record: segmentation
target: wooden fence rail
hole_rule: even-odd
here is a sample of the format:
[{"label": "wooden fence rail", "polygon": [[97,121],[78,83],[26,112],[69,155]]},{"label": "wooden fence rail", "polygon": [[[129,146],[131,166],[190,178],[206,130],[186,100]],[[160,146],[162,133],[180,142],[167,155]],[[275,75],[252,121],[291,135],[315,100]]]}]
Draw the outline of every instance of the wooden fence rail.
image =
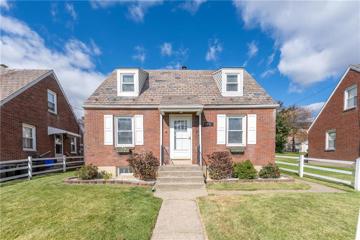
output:
[{"label": "wooden fence rail", "polygon": [[[325,180],[348,185],[352,186],[356,191],[360,191],[360,157],[354,161],[336,160],[325,159],[311,158],[307,158],[302,155],[298,157],[276,155],[276,158],[280,158],[281,160],[274,161],[278,164],[289,166],[295,166],[299,168],[295,170],[284,167],[280,167],[281,170],[296,173],[301,177],[305,175]],[[338,173],[348,175],[353,175],[355,180],[351,181],[337,178],[308,172],[306,172],[306,169],[313,169],[326,172]],[[319,166],[314,166],[305,164],[305,160],[307,163],[308,161],[322,163],[327,163],[346,165],[352,166],[352,169],[346,170],[325,167]],[[286,162],[282,159],[297,159],[297,163],[292,163]]]},{"label": "wooden fence rail", "polygon": [[33,158],[29,155],[28,159],[14,160],[4,161],[0,162],[0,182],[3,182],[27,177],[30,181],[33,176],[43,174],[54,172],[65,172],[70,169],[75,169],[81,167],[84,163],[84,156],[65,156],[59,157],[37,158]]}]

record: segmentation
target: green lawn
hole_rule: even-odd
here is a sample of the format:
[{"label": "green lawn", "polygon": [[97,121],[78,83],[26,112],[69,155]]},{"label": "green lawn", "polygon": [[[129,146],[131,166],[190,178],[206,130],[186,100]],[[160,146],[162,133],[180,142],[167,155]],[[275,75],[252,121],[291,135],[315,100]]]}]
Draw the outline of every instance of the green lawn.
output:
[{"label": "green lawn", "polygon": [[353,240],[355,237],[355,232],[360,203],[360,193],[351,192],[349,193],[280,193],[257,195],[227,196],[212,196],[200,198],[198,201],[202,218],[206,228],[207,234],[210,240],[229,240],[236,239],[253,240],[257,239],[266,240],[285,240],[289,239],[296,240],[311,239],[322,240]]},{"label": "green lawn", "polygon": [[207,185],[208,190],[240,190],[245,191],[266,190],[305,190],[310,189],[310,186],[306,184],[302,183],[289,182],[281,182],[277,183],[271,182],[236,182],[232,183],[212,183]]},{"label": "green lawn", "polygon": [[1,221],[1,239],[34,239],[38,240],[45,239],[127,239],[150,239],[161,204],[161,200],[152,196],[150,188],[119,185],[67,185],[62,182],[64,178],[74,175],[73,171],[65,174],[57,174],[36,178],[30,181],[19,181],[14,183],[6,184],[0,188],[0,197],[1,207],[0,211]]}]

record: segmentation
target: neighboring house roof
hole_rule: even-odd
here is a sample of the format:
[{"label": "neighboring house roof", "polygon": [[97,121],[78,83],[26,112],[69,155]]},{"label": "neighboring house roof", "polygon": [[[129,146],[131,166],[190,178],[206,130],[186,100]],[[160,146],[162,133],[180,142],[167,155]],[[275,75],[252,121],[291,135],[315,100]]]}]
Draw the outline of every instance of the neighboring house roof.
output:
[{"label": "neighboring house roof", "polygon": [[0,93],[0,100],[2,104],[10,99],[16,95],[21,91],[25,90],[31,86],[35,83],[43,78],[48,75],[51,70],[37,70],[33,69],[29,70],[25,69],[11,69],[0,67],[0,86],[1,84]]},{"label": "neighboring house roof", "polygon": [[310,126],[308,130],[308,132],[310,131],[313,125],[314,125],[318,118],[321,114],[332,97],[342,82],[347,74],[348,74],[349,70],[353,70],[359,72],[360,74],[360,64],[351,64],[347,69],[345,73],[342,76],[340,80],[323,106]]},{"label": "neighboring house roof", "polygon": [[75,119],[77,119],[76,115],[73,110],[72,106],[71,106],[63,89],[56,75],[53,70],[45,69],[13,69],[5,67],[0,66],[0,107],[4,104],[39,82],[44,79],[48,76],[52,75],[59,87]]},{"label": "neighboring house roof", "polygon": [[153,106],[162,105],[225,105],[270,105],[275,108],[278,104],[268,95],[262,87],[258,85],[251,75],[244,70],[244,87],[243,96],[237,97],[226,97],[222,96],[213,77],[214,70],[144,70],[150,75],[145,82],[139,96],[135,97],[125,97],[117,96],[117,78],[115,69],[105,80],[88,99],[85,103],[84,107],[95,106],[109,106],[114,105],[118,106],[155,105]]}]

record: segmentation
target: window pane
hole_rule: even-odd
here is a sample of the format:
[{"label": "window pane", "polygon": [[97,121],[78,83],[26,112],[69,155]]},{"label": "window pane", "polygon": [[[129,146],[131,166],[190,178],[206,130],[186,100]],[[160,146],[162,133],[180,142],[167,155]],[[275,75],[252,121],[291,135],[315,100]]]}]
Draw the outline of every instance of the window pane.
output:
[{"label": "window pane", "polygon": [[118,132],[118,144],[132,144],[132,132]]},{"label": "window pane", "polygon": [[48,93],[48,102],[55,103],[55,96],[49,92]]},{"label": "window pane", "polygon": [[48,109],[52,111],[55,111],[55,104],[50,102],[48,102]]},{"label": "window pane", "polygon": [[347,108],[352,108],[356,106],[357,104],[356,100],[357,100],[354,96],[353,98],[347,99]]},{"label": "window pane", "polygon": [[122,91],[125,92],[133,92],[134,90],[134,84],[122,84]]},{"label": "window pane", "polygon": [[357,88],[355,87],[353,88],[348,90],[348,98],[351,98],[356,96],[357,94]]},{"label": "window pane", "polygon": [[238,91],[238,85],[236,82],[235,84],[233,83],[229,84],[229,82],[226,86],[226,91]]},{"label": "window pane", "polygon": [[228,134],[228,143],[231,144],[238,144],[242,143],[242,131],[229,131]]},{"label": "window pane", "polygon": [[122,77],[123,83],[134,83],[134,76],[132,75],[123,75]]},{"label": "window pane", "polygon": [[118,128],[119,132],[121,130],[126,130],[131,131],[132,129],[132,119],[130,118],[118,118]]},{"label": "window pane", "polygon": [[23,137],[28,138],[32,138],[32,129],[30,128],[24,127],[23,130]]},{"label": "window pane", "polygon": [[237,75],[227,75],[227,83],[237,83]]},{"label": "window pane", "polygon": [[242,119],[240,118],[229,118],[228,121],[229,127],[228,125],[229,130],[242,130]]},{"label": "window pane", "polygon": [[29,138],[23,138],[23,148],[25,148],[32,149],[33,147],[33,139]]}]

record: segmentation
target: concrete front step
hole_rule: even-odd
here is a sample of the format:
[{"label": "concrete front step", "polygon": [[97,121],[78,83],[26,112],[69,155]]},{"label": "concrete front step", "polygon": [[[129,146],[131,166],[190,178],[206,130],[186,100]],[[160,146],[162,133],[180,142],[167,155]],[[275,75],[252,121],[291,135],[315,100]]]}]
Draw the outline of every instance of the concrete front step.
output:
[{"label": "concrete front step", "polygon": [[169,176],[165,177],[159,177],[158,176],[157,181],[160,185],[162,183],[204,183],[204,177],[202,176],[179,176],[181,177],[175,176]]},{"label": "concrete front step", "polygon": [[159,171],[201,171],[201,170],[200,166],[196,165],[169,165],[165,166],[161,166],[159,169]]},{"label": "concrete front step", "polygon": [[159,171],[158,173],[158,177],[193,177],[197,176],[199,177],[203,176],[203,173],[200,171]]},{"label": "concrete front step", "polygon": [[204,190],[205,188],[205,184],[203,183],[199,183],[187,182],[185,183],[157,183],[156,185],[156,189],[158,190],[167,191],[171,191],[188,190]]}]

